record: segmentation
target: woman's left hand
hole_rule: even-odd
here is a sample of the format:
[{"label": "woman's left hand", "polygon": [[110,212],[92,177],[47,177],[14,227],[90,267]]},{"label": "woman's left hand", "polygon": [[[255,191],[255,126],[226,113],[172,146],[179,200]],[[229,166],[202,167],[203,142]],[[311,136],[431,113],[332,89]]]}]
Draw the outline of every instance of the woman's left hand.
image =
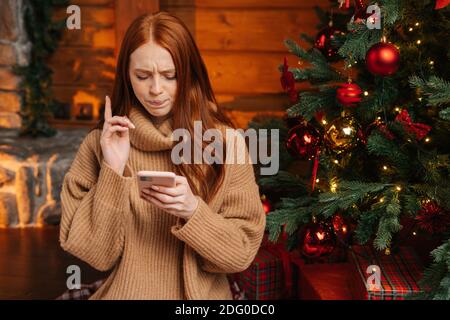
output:
[{"label": "woman's left hand", "polygon": [[145,188],[142,190],[141,197],[167,212],[187,220],[191,217],[197,208],[199,202],[191,190],[187,180],[185,177],[177,175],[175,180],[176,184],[176,187],[153,186],[150,188]]}]

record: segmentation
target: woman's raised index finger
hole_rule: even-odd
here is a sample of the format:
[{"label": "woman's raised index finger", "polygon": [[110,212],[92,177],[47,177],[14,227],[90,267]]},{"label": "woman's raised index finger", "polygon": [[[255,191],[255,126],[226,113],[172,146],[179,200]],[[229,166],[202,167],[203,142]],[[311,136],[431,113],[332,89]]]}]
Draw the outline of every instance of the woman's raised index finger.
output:
[{"label": "woman's raised index finger", "polygon": [[111,101],[108,95],[107,97],[106,95],[105,100],[105,111],[104,116],[105,120],[112,118]]}]

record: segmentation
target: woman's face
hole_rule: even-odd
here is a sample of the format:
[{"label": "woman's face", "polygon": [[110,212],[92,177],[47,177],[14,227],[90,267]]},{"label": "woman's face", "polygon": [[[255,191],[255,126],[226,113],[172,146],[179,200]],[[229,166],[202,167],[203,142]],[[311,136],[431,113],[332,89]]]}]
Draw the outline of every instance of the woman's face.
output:
[{"label": "woman's face", "polygon": [[176,72],[174,63],[171,54],[164,48],[153,42],[148,42],[135,50],[130,56],[129,75],[134,93],[137,98],[147,111],[154,117],[162,117],[168,114],[172,109],[175,98],[177,87]]}]

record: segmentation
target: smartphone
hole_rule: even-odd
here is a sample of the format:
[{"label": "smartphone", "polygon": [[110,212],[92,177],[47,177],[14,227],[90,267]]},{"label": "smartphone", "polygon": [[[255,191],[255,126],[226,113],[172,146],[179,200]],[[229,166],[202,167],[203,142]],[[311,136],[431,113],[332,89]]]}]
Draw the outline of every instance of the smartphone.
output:
[{"label": "smartphone", "polygon": [[140,171],[137,173],[138,179],[139,192],[141,193],[143,188],[149,188],[153,185],[169,187],[175,187],[175,180],[176,174],[172,172],[158,171]]}]

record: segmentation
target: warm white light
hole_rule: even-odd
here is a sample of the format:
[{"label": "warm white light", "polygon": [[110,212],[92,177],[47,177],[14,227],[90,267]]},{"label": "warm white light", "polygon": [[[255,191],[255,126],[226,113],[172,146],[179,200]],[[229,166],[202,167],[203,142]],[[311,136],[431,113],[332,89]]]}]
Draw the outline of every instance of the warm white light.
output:
[{"label": "warm white light", "polygon": [[368,91],[364,91],[364,96],[368,96],[369,95]]},{"label": "warm white light", "polygon": [[413,29],[411,26],[409,29],[410,32],[414,30]]},{"label": "warm white light", "polygon": [[416,21],[415,26],[419,26],[419,22],[417,22]]},{"label": "warm white light", "polygon": [[385,164],[383,167],[384,170],[387,170],[388,168]]},{"label": "warm white light", "polygon": [[350,135],[352,132],[352,128],[350,127],[346,127],[342,129],[345,135]]},{"label": "warm white light", "polygon": [[337,187],[337,183],[332,183],[330,187],[330,191],[334,193],[335,192],[336,192]]},{"label": "warm white light", "polygon": [[431,139],[427,137],[425,140],[426,143],[427,141],[427,144],[430,140]]},{"label": "warm white light", "polygon": [[421,44],[421,40],[417,40],[416,42],[419,46]]}]

